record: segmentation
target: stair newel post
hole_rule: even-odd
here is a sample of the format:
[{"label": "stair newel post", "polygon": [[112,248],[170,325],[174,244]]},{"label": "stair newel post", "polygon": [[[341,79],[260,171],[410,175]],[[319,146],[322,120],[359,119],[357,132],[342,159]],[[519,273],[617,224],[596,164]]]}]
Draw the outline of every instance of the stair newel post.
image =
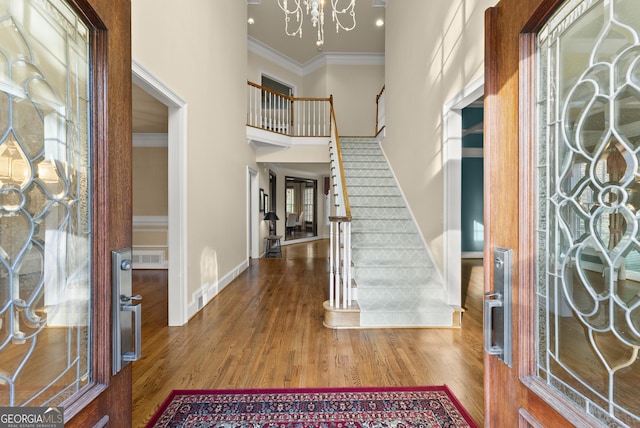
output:
[{"label": "stair newel post", "polygon": [[342,267],[341,271],[342,293],[342,308],[347,308],[347,293],[348,295],[347,277],[346,272],[349,268],[346,266],[347,254],[347,236],[346,232],[347,226],[346,222],[341,222],[342,236],[342,248],[341,265]]},{"label": "stair newel post", "polygon": [[335,273],[336,277],[334,290],[335,288],[336,307],[340,307],[340,285],[341,281],[340,279],[341,275],[340,274],[342,261],[340,259],[340,231],[341,227],[339,222],[337,222],[336,225],[335,245],[334,249],[336,256],[336,266]]},{"label": "stair newel post", "polygon": [[334,307],[334,298],[335,276],[335,266],[333,245],[332,245],[335,240],[334,233],[335,235],[335,225],[332,220],[330,223],[330,265],[329,269],[330,275],[330,294],[329,301],[331,307]]},{"label": "stair newel post", "polygon": [[350,220],[345,223],[345,264],[345,272],[347,291],[347,306],[350,307],[352,302],[351,272],[351,224]]}]

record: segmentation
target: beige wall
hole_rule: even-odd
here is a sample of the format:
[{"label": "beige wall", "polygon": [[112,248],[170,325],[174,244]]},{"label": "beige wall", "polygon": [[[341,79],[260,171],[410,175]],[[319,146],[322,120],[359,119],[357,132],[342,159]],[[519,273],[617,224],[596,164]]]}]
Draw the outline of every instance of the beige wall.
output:
[{"label": "beige wall", "polygon": [[[133,225],[132,242],[134,254],[150,250],[162,250],[164,263],[168,260],[167,218],[168,212],[168,160],[166,147],[134,147],[132,151],[133,183]],[[140,267],[140,263],[135,263],[134,267]],[[147,225],[150,220],[154,224],[151,226]]]},{"label": "beige wall", "polygon": [[340,135],[345,136],[369,136],[375,134],[376,108],[376,96],[384,84],[385,69],[384,65],[335,65],[329,64],[306,75],[303,80],[305,97],[327,97],[333,94],[336,118]]},{"label": "beige wall", "polygon": [[328,92],[334,96],[334,107],[340,136],[371,136],[375,134],[376,112],[376,96],[384,84],[384,65],[377,66],[371,65],[359,66],[329,65],[326,72]]},{"label": "beige wall", "polygon": [[133,171],[133,216],[168,216],[168,168],[167,147],[134,147],[132,155]]},{"label": "beige wall", "polygon": [[187,230],[185,254],[188,261],[187,276],[188,286],[187,295],[191,303],[192,294],[206,282],[216,278],[205,278],[210,272],[203,272],[201,266],[215,266],[215,276],[222,277],[247,261],[247,165],[256,168],[254,151],[247,145],[245,128],[246,114],[245,97],[237,95],[246,93],[247,67],[246,2],[230,1],[191,0],[188,7],[176,7],[176,2],[169,0],[134,0],[132,4],[132,52],[134,60],[154,75],[187,103],[187,148],[186,169],[188,187],[187,202]]},{"label": "beige wall", "polygon": [[443,106],[464,89],[483,75],[484,59],[484,10],[495,4],[497,0],[456,0],[437,2],[427,2],[421,0],[388,1],[386,15],[386,136],[383,146],[424,236],[438,266],[442,272],[444,254],[443,227],[444,194],[443,189],[442,124]]}]

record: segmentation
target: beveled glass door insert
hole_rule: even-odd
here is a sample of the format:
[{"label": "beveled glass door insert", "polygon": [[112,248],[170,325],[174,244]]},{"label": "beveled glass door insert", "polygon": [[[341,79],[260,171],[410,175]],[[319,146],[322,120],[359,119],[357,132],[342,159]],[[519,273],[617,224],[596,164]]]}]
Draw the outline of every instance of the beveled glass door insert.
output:
[{"label": "beveled glass door insert", "polygon": [[90,57],[89,30],[64,0],[0,0],[0,406],[30,406],[57,405],[89,383],[91,376],[90,338],[91,296],[91,242]]},{"label": "beveled glass door insert", "polygon": [[638,426],[640,422],[640,401],[638,397],[640,374],[638,351],[640,343],[640,235],[638,224],[640,201],[640,13],[637,0],[572,0],[565,2],[538,35],[538,57],[537,244],[537,298],[538,302],[537,375],[548,385],[607,426]]}]

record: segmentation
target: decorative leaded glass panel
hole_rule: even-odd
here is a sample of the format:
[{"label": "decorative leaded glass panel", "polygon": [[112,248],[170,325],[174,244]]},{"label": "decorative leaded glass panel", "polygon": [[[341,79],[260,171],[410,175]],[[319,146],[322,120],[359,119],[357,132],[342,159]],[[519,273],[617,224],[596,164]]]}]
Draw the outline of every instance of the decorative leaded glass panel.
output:
[{"label": "decorative leaded glass panel", "polygon": [[640,377],[638,354],[640,343],[640,155],[640,11],[637,0],[570,0],[565,2],[538,35],[538,136],[537,160],[538,258],[537,369],[539,378],[607,426],[640,426],[640,401],[637,394]]},{"label": "decorative leaded glass panel", "polygon": [[91,226],[90,181],[90,133],[89,110],[90,94],[89,31],[63,0],[0,0],[0,406],[29,406],[58,405],[90,381]]}]

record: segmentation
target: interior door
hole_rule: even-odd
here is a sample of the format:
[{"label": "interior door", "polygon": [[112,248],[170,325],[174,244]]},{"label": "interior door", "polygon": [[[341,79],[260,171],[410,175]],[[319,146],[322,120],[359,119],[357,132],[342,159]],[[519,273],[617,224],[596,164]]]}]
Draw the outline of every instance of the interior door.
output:
[{"label": "interior door", "polygon": [[637,399],[640,369],[637,356],[640,343],[638,224],[638,192],[640,133],[640,13],[635,0],[503,0],[486,12],[485,189],[486,246],[485,251],[485,425],[498,427],[629,426],[640,425],[640,404]]},{"label": "interior door", "polygon": [[131,246],[131,87],[130,0],[1,0],[0,8],[0,399],[2,407],[64,407],[65,426],[131,426],[131,369],[128,365],[116,375],[112,375],[111,251]]}]

